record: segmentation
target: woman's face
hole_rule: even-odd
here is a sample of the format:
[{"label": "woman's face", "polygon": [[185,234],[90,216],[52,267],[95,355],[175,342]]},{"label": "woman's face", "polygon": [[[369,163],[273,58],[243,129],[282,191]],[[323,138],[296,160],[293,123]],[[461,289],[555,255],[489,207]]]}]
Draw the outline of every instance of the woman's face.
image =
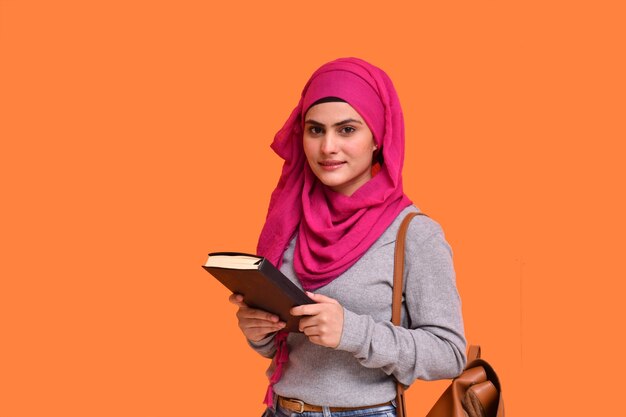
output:
[{"label": "woman's face", "polygon": [[328,102],[315,105],[309,109],[305,116],[303,140],[304,151],[311,169],[318,179],[324,184],[335,191],[348,196],[352,195],[356,190],[373,177],[371,173],[373,153],[376,149],[372,133],[362,118],[355,109],[345,102]]}]

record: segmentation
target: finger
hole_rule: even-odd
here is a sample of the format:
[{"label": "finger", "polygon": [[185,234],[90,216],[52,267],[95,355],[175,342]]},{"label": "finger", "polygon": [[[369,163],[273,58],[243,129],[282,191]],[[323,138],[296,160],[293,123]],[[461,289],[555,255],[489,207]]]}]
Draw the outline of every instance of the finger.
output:
[{"label": "finger", "polygon": [[320,294],[313,293],[307,291],[307,295],[314,301],[315,301],[319,303],[327,303],[338,304],[340,303],[336,300],[330,297]]},{"label": "finger", "polygon": [[290,314],[294,316],[307,316],[319,314],[325,307],[321,304],[310,304],[304,305],[294,307],[290,310]]},{"label": "finger", "polygon": [[336,348],[339,344],[339,339],[331,337],[330,335],[324,333],[324,332],[321,328],[317,326],[312,327],[308,328],[303,332],[311,343],[318,345],[327,347],[332,348]]},{"label": "finger", "polygon": [[250,307],[241,307],[237,313],[237,317],[241,319],[258,319],[270,322],[278,323],[281,319],[276,315],[262,310],[249,308]]},{"label": "finger", "polygon": [[243,295],[234,293],[229,296],[229,302],[230,302],[239,306],[241,306],[245,305],[243,301]]},{"label": "finger", "polygon": [[260,328],[241,329],[245,336],[250,339],[258,341],[259,340],[266,337],[271,334],[279,331],[283,328],[263,327],[258,327]]},{"label": "finger", "polygon": [[317,316],[309,316],[307,317],[299,320],[299,329],[302,333],[303,332],[307,329],[312,333],[313,329],[317,329],[316,332],[319,332],[319,326],[321,325],[320,320],[318,320]]},{"label": "finger", "polygon": [[267,337],[277,332],[277,330],[261,331],[262,330],[256,331],[257,330],[245,333],[246,338],[247,338],[252,341],[258,342]]},{"label": "finger", "polygon": [[312,325],[310,326],[301,326],[301,327],[300,331],[306,335],[308,337],[319,336],[319,327],[317,326]]},{"label": "finger", "polygon": [[239,322],[240,328],[245,329],[273,329],[273,331],[285,327],[286,323],[282,322],[274,323],[263,320],[255,319],[247,319]]},{"label": "finger", "polygon": [[314,335],[308,337],[310,342],[315,344],[317,345],[324,346],[322,342],[322,338],[318,336]]}]

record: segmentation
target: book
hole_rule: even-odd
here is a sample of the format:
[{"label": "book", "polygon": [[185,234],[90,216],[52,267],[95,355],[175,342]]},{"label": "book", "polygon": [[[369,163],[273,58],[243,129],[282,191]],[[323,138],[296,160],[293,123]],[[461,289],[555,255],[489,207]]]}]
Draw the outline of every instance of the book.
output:
[{"label": "book", "polygon": [[263,257],[237,252],[215,252],[210,254],[203,268],[230,290],[234,293],[242,294],[244,301],[249,307],[267,311],[276,315],[286,323],[285,330],[292,332],[299,332],[298,327],[299,318],[288,313],[293,306],[316,303],[311,299],[269,261]]}]

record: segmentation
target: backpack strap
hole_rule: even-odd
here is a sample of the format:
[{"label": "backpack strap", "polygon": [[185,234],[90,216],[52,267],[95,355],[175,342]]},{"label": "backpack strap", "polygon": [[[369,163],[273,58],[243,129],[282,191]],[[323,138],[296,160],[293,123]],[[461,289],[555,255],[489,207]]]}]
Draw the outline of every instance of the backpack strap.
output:
[{"label": "backpack strap", "polygon": [[[411,220],[416,216],[426,214],[419,212],[411,212],[405,216],[399,228],[395,245],[394,260],[394,274],[392,304],[392,323],[397,326],[400,326],[401,316],[401,310],[403,287],[404,266],[406,234]],[[404,394],[405,388],[399,381],[396,381],[396,412],[398,417],[406,417],[406,410]]]},{"label": "backpack strap", "polygon": [[419,212],[411,212],[404,218],[399,228],[395,245],[394,262],[394,277],[392,303],[392,323],[397,326],[400,326],[402,297],[403,287],[404,267],[405,247],[407,231],[411,220],[418,215],[422,215],[426,216],[426,214]]}]

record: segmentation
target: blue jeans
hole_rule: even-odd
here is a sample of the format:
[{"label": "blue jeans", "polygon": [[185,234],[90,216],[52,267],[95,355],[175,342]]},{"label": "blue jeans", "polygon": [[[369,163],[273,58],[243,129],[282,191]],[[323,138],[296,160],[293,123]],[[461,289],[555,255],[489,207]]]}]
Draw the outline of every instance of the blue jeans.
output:
[{"label": "blue jeans", "polygon": [[328,409],[323,412],[308,412],[298,413],[283,408],[277,405],[275,410],[269,407],[261,417],[396,417],[396,408],[392,405],[387,405],[358,410],[335,412],[331,413]]}]

